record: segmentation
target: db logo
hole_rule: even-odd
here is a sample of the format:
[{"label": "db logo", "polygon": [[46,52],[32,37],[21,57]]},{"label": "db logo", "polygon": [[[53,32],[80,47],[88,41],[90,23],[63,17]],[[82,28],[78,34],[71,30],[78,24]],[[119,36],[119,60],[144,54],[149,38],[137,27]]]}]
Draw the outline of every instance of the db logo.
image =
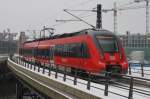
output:
[{"label": "db logo", "polygon": [[110,56],[110,60],[115,60],[115,57],[114,56]]}]

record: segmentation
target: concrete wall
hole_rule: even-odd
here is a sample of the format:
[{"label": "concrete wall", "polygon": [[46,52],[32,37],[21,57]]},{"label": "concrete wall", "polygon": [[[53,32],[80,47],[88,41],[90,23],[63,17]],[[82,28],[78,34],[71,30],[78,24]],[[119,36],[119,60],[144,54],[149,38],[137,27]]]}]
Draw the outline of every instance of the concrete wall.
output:
[{"label": "concrete wall", "polygon": [[8,65],[11,70],[18,76],[29,84],[33,86],[35,88],[48,96],[49,96],[55,99],[100,99],[100,97],[95,96],[91,94],[87,93],[72,87],[56,81],[50,78],[50,77],[48,78],[39,74],[26,69],[21,66],[16,64],[13,62],[9,60],[8,61]]}]

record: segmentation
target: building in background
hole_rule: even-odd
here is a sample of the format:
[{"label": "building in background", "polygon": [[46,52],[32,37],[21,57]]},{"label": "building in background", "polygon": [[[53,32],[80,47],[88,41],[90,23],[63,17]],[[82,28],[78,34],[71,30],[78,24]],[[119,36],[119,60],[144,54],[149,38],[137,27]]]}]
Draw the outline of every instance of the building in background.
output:
[{"label": "building in background", "polygon": [[17,48],[18,44],[17,46],[18,40],[14,39],[14,37],[16,37],[18,33],[2,32],[4,33],[0,33],[0,54],[5,54],[12,53],[16,52]]},{"label": "building in background", "polygon": [[26,41],[26,37],[25,32],[20,32],[20,34],[18,42],[18,46],[19,48],[22,47],[23,43]]},{"label": "building in background", "polygon": [[130,34],[130,32],[126,32],[128,33],[125,35],[119,35],[120,38],[122,42],[122,44],[125,48],[126,53],[128,57],[130,55],[132,51],[144,51],[145,57],[146,60],[150,60],[150,35],[144,35],[139,33],[137,34]]}]

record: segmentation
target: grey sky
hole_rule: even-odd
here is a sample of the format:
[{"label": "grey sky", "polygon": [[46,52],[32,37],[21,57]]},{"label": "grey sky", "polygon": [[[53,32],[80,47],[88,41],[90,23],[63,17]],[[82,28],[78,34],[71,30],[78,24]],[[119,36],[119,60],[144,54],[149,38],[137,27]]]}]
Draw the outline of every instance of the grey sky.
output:
[{"label": "grey sky", "polygon": [[[73,17],[62,11],[62,10],[66,8],[71,9],[91,9],[97,6],[95,5],[99,3],[101,3],[102,4],[104,9],[108,9],[113,7],[113,1],[117,1],[117,5],[123,5],[129,2],[133,1],[134,0],[0,0],[0,31],[2,31],[7,28],[10,28],[12,32],[18,32],[24,30],[31,30],[35,29],[38,30],[42,28],[45,25],[49,27],[55,24],[60,24],[55,26],[56,30],[57,33],[68,32],[76,31],[84,28],[88,28],[90,27],[85,24],[81,22],[71,22],[63,24],[57,23],[54,21],[57,19],[70,19]],[[137,10],[119,11],[118,14],[118,32],[122,34],[126,32],[125,31],[129,30],[132,32],[136,33],[138,32],[145,33],[145,9],[139,9]],[[103,13],[103,28],[113,31],[113,14],[114,13],[111,12],[107,13]],[[85,13],[85,15],[94,15],[87,18],[83,18],[86,20],[90,23],[94,25],[95,25],[96,17],[96,13],[90,12],[89,13]],[[74,12],[74,14],[82,16],[84,16],[84,15],[79,15],[84,12]],[[132,6],[141,5],[145,5],[144,1],[143,3],[130,5]]]}]

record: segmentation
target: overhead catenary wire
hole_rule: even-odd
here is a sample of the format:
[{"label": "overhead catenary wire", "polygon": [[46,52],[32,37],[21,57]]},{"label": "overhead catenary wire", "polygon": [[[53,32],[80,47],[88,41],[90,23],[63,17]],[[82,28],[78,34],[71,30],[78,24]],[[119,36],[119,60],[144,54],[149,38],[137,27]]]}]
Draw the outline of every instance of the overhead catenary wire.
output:
[{"label": "overhead catenary wire", "polygon": [[[85,0],[81,2],[76,3],[78,4],[70,5],[71,6],[66,8],[68,9],[69,8],[75,8],[81,6],[86,5],[92,2],[97,1],[95,0]],[[53,14],[51,14],[53,15],[49,17],[45,19],[44,18],[44,23],[48,21],[45,20],[48,20],[55,16],[58,16],[60,14],[58,13],[59,14],[55,13]],[[65,24],[63,23],[55,23],[57,24],[53,24],[48,27],[54,27],[59,26]],[[42,23],[41,21],[40,24]],[[84,14],[84,13],[83,12],[83,14]],[[81,15],[82,15],[82,14],[81,13]],[[52,21],[52,20],[51,19],[51,21]]]},{"label": "overhead catenary wire", "polygon": [[90,24],[84,20],[77,16],[73,14],[68,11],[66,10],[68,9],[64,9],[65,12],[76,18],[80,20],[86,24],[92,27],[93,28],[95,28],[95,26],[94,26],[91,24]]},{"label": "overhead catenary wire", "polygon": [[[85,5],[90,4],[88,3],[93,2],[97,0],[86,0],[84,1],[83,1],[79,3],[72,5],[70,5],[72,6],[67,8],[73,8]],[[72,19],[69,21],[68,22],[66,21],[65,23],[65,21],[61,23],[58,23],[50,25],[49,27],[53,27],[60,26],[66,23],[66,22],[68,23],[69,22],[73,22],[71,21]],[[82,12],[84,13],[79,14],[79,16],[87,14],[88,13]],[[88,16],[83,16],[85,17],[92,16],[90,15],[86,15]],[[81,18],[83,18],[82,16]],[[53,16],[54,16],[54,15],[53,14]],[[49,18],[50,18],[50,17],[49,16]]]},{"label": "overhead catenary wire", "polygon": [[[51,25],[50,27],[53,27],[63,25],[63,24],[76,21],[77,23],[77,21],[81,21],[82,20],[72,19],[65,20],[63,19],[59,19],[58,21],[58,19],[54,21],[58,22],[62,22],[60,23]],[[82,16],[81,16],[80,15],[84,14],[82,13],[78,16],[80,16],[81,17],[80,18],[84,18],[92,16],[94,16],[94,14],[90,14]],[[86,12],[86,14],[87,14],[87,13]]]},{"label": "overhead catenary wire", "polygon": [[[135,9],[145,8],[145,6],[135,6],[131,7],[128,5],[132,5],[134,2],[130,2],[122,5],[119,5],[118,9],[117,7],[117,11],[128,10],[135,10],[133,9],[137,10]],[[86,14],[89,12],[96,12],[96,9],[88,10],[72,10],[68,9],[66,10],[73,11],[82,11],[84,12],[78,15],[78,16]],[[61,25],[65,24],[67,22],[80,21],[82,20],[78,20],[70,19],[71,20],[67,20],[62,23],[60,23],[52,25],[52,27],[60,26]],[[74,6],[78,7],[82,5],[84,5],[91,2],[91,1],[95,1],[93,0],[87,0],[85,1],[84,1],[80,3],[74,5],[73,8]],[[103,13],[104,12],[114,11],[114,8],[110,9],[102,9]],[[91,15],[87,15],[87,17],[89,16],[93,16]],[[79,17],[82,18],[84,17]]]},{"label": "overhead catenary wire", "polygon": [[[145,6],[125,7],[124,8],[117,8],[117,10],[135,10],[135,9],[145,8]],[[69,10],[69,11],[83,11],[83,13],[81,13],[80,15],[84,14],[85,12],[88,12],[91,11],[91,12],[96,12],[96,10],[93,9],[93,10]],[[54,24],[49,27],[55,27],[55,26],[59,26],[67,22],[67,21],[63,23]],[[113,8],[112,9],[102,9],[103,12],[113,11]],[[84,18],[84,17],[92,16],[92,15],[87,15],[87,16],[84,16],[80,18]],[[71,20],[74,21],[74,20],[70,19],[70,21],[68,20],[68,22],[71,22]],[[150,7],[150,6],[149,7]],[[77,21],[77,20],[76,20]]]},{"label": "overhead catenary wire", "polygon": [[[143,6],[129,7],[125,7],[131,5],[135,2],[130,2],[122,5],[119,5],[118,11],[121,10],[131,10],[129,9],[133,10],[131,9],[135,10],[133,9],[146,8]],[[70,9],[71,8],[73,8],[71,7],[76,8],[80,6],[86,5],[92,2],[95,2],[97,0],[83,0],[85,1],[81,1],[75,4],[71,5]],[[54,27],[62,25],[67,22],[63,22],[65,23],[57,23],[50,26],[51,28],[51,26]],[[113,9],[108,9],[106,10],[104,9],[101,11],[105,12],[109,11],[113,11]],[[88,10],[83,10],[86,12],[81,13],[81,15],[88,12]],[[95,10],[91,11],[93,12],[97,11]],[[92,15],[88,15],[86,16],[90,16]],[[51,17],[47,18],[50,19],[50,18]],[[82,18],[81,16],[80,18]],[[69,7],[68,6],[68,8],[69,8]],[[123,8],[122,9],[122,7],[123,7]],[[69,22],[69,21],[68,20],[68,22]],[[71,21],[70,20],[70,22],[71,22]]]}]

